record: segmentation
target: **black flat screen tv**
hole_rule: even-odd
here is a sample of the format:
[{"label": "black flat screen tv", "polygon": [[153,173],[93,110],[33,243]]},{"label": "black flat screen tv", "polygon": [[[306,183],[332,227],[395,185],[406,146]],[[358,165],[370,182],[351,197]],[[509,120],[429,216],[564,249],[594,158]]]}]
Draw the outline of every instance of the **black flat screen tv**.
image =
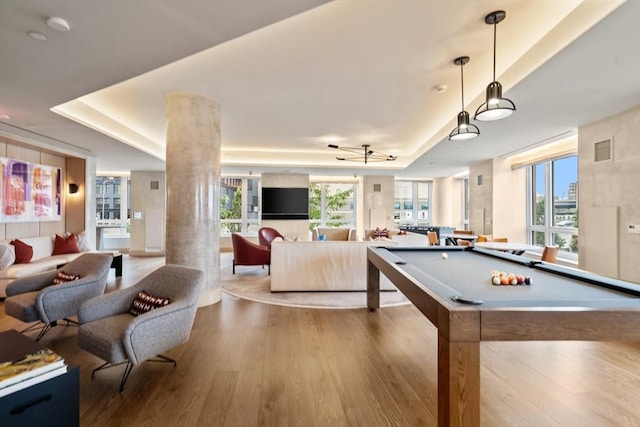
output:
[{"label": "black flat screen tv", "polygon": [[288,188],[262,187],[262,219],[275,220],[309,219],[309,190],[306,188]]}]

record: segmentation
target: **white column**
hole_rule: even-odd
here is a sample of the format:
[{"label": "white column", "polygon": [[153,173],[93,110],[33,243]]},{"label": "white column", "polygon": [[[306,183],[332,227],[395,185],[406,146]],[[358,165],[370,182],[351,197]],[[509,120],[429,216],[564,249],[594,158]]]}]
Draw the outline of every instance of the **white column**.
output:
[{"label": "white column", "polygon": [[220,239],[219,216],[221,135],[220,130],[220,108],[214,100],[199,95],[183,93],[171,93],[166,96],[167,114],[166,170],[167,202],[166,249],[166,263],[193,267],[204,271],[205,286],[200,298],[199,306],[204,306],[219,302],[221,298],[220,277],[220,256],[219,243]]}]

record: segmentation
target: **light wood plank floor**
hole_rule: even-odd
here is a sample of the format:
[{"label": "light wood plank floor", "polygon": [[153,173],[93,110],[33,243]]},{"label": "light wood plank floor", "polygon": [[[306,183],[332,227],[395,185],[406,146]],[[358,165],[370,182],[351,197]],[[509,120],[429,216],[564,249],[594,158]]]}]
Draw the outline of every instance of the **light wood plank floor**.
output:
[{"label": "light wood plank floor", "polygon": [[[221,303],[199,309],[189,343],[167,353],[179,361],[176,369],[164,364],[145,363],[133,370],[123,394],[117,393],[122,367],[101,372],[92,380],[89,373],[102,361],[77,348],[77,329],[58,326],[42,341],[63,355],[71,365],[81,366],[81,422],[82,426],[348,426],[436,426],[436,330],[413,306],[388,308],[372,312],[365,310],[319,310],[288,308],[241,300],[224,295]],[[640,343],[560,342],[481,343],[481,409],[483,426],[640,426]],[[128,286],[165,261],[161,258],[131,258],[124,256],[124,278],[118,280],[110,273],[108,291]],[[21,329],[24,325],[4,314],[0,306],[0,330]]]}]

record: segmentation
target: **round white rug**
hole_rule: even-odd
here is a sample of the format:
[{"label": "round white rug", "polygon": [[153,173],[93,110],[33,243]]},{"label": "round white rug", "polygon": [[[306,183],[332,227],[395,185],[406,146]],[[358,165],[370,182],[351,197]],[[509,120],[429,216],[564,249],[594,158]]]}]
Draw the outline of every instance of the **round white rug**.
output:
[{"label": "round white rug", "polygon": [[[221,257],[221,264],[220,277],[222,289],[226,294],[240,298],[263,303],[285,306],[307,308],[343,309],[366,308],[366,292],[281,292],[271,293],[270,288],[270,277],[267,269],[260,266],[236,266],[236,275],[232,275],[232,254],[223,253]],[[383,291],[380,295],[380,307],[386,307],[410,304],[408,300],[400,291]]]}]

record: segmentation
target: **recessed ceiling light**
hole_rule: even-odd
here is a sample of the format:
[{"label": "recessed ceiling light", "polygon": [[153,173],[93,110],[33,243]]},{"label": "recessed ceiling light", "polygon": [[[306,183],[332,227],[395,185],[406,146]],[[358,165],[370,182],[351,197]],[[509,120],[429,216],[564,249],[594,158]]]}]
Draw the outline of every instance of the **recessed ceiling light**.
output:
[{"label": "recessed ceiling light", "polygon": [[9,120],[12,118],[9,115],[5,114],[0,114],[0,120]]},{"label": "recessed ceiling light", "polygon": [[28,34],[31,38],[32,38],[39,41],[46,41],[47,39],[47,37],[43,34],[38,32],[32,31],[28,32]]},{"label": "recessed ceiling light", "polygon": [[70,31],[70,27],[68,23],[65,19],[58,17],[51,17],[46,20],[48,26],[53,29],[57,31],[63,32],[67,32]]},{"label": "recessed ceiling light", "polygon": [[438,93],[443,93],[447,90],[447,86],[445,85],[439,85],[435,87],[435,91]]}]

